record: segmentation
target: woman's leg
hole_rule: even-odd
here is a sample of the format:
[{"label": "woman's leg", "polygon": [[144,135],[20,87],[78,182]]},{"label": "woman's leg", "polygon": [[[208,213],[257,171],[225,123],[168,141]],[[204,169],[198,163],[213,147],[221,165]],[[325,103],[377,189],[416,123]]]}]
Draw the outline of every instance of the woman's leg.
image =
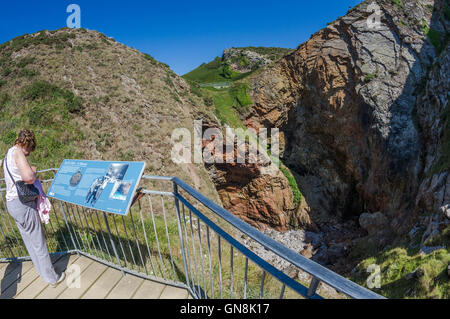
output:
[{"label": "woman's leg", "polygon": [[17,225],[28,252],[33,263],[41,277],[48,283],[55,283],[59,277],[55,271],[50,258],[45,237],[43,233],[40,219],[37,210],[32,207],[25,206],[18,199],[7,203],[8,210],[16,222]]}]

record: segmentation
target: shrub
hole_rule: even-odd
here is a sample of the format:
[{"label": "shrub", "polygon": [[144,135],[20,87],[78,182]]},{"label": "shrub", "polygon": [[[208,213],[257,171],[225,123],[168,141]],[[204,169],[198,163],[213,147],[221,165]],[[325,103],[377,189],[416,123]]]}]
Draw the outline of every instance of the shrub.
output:
[{"label": "shrub", "polygon": [[157,60],[155,59],[150,55],[146,53],[143,53],[145,59],[151,61],[153,65],[154,63],[155,65],[157,64]]},{"label": "shrub", "polygon": [[8,93],[3,93],[1,94],[0,95],[0,110],[4,107],[5,107],[8,102],[10,101],[10,97]]},{"label": "shrub", "polygon": [[19,71],[19,76],[23,77],[27,77],[30,78],[35,76],[39,74],[39,73],[33,70],[29,70],[29,69],[24,68]]},{"label": "shrub", "polygon": [[39,105],[35,105],[37,106],[34,106],[29,110],[27,114],[29,121],[31,125],[37,126],[43,123],[46,123],[48,117],[46,116],[47,112],[43,106]]},{"label": "shrub", "polygon": [[240,64],[242,67],[246,67],[250,65],[250,63],[248,59],[246,58],[248,57],[242,56],[240,58]]},{"label": "shrub", "polygon": [[392,0],[392,1],[397,7],[402,8],[403,8],[403,4],[401,0]]},{"label": "shrub", "polygon": [[80,46],[75,46],[75,48],[74,46],[72,50],[77,50],[75,51],[83,52],[83,48]]},{"label": "shrub", "polygon": [[444,49],[445,45],[444,41],[441,40],[441,36],[438,31],[429,26],[425,20],[426,19],[422,19],[421,24],[421,30],[428,38],[431,44],[434,46],[438,53],[439,53]]},{"label": "shrub", "polygon": [[33,57],[29,57],[27,58],[22,58],[17,64],[18,67],[20,68],[24,68],[29,64],[33,63],[35,60],[35,58]]},{"label": "shrub", "polygon": [[222,68],[222,70],[221,74],[224,78],[228,79],[230,79],[232,78],[233,72],[229,64],[227,63],[225,63]]},{"label": "shrub", "polygon": [[75,34],[62,33],[58,34],[49,34],[45,31],[41,31],[38,35],[34,36],[34,37],[26,35],[15,38],[4,44],[9,45],[9,49],[13,51],[18,51],[24,48],[34,45],[39,45],[41,44],[51,46],[55,45],[64,47],[68,45],[68,40],[75,37]]},{"label": "shrub", "polygon": [[206,97],[203,99],[206,106],[212,106],[214,104],[214,100],[210,97]]},{"label": "shrub", "polygon": [[282,165],[281,164],[280,169],[287,179],[291,189],[294,196],[294,204],[295,206],[300,203],[302,199],[302,195],[299,189],[296,181],[294,177],[287,168]]},{"label": "shrub", "polygon": [[428,33],[427,35],[430,41],[435,48],[440,52],[442,48],[442,43],[441,38],[439,32],[435,30],[432,28],[430,28]]},{"label": "shrub", "polygon": [[238,103],[240,107],[244,107],[249,105],[253,103],[251,98],[249,94],[250,89],[249,88],[248,83],[233,83],[233,84],[230,88],[230,94]]},{"label": "shrub", "polygon": [[61,98],[65,100],[65,105],[68,111],[72,113],[78,113],[82,111],[83,107],[83,102],[81,98],[76,96],[70,91],[61,89],[57,86],[44,81],[36,81],[32,85],[25,87],[22,91],[22,96],[24,99],[33,101],[40,100],[49,100],[54,99]]},{"label": "shrub", "polygon": [[11,70],[11,69],[7,67],[3,69],[2,74],[2,75],[6,77],[6,76],[10,75],[12,71]]},{"label": "shrub", "polygon": [[376,78],[376,75],[369,73],[365,75],[364,82],[368,83],[369,82]]},{"label": "shrub", "polygon": [[13,131],[9,131],[3,136],[2,141],[7,145],[12,145],[12,144],[15,140],[17,136],[15,132]]}]

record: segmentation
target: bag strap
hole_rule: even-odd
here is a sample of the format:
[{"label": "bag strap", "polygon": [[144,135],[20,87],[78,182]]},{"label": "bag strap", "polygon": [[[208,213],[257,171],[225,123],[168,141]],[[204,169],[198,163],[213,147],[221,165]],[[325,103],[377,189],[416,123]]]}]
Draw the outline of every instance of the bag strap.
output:
[{"label": "bag strap", "polygon": [[4,160],[5,166],[8,172],[10,177],[12,180],[14,185],[16,185],[16,183],[12,175],[9,170],[7,163],[7,157],[8,153],[7,153]]}]

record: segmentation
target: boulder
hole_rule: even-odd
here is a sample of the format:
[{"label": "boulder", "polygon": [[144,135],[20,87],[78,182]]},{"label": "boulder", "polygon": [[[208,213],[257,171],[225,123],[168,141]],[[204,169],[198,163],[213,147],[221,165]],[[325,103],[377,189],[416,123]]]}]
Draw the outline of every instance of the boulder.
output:
[{"label": "boulder", "polygon": [[367,231],[369,235],[373,235],[387,228],[389,224],[389,223],[388,219],[380,212],[377,212],[373,213],[364,213],[360,215],[359,219],[359,223],[361,227]]}]

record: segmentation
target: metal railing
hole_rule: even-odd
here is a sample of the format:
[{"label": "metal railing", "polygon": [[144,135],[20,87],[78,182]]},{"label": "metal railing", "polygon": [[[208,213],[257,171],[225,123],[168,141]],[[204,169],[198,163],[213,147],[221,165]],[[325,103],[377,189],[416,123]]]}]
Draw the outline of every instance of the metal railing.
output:
[{"label": "metal railing", "polygon": [[[187,289],[194,298],[321,298],[319,284],[323,287],[332,287],[345,297],[358,298],[384,298],[379,295],[298,254],[252,227],[206,197],[178,178],[144,175],[140,184],[152,184],[140,189],[136,201],[126,216],[114,215],[51,199],[52,207],[50,222],[43,227],[50,254],[75,253],[89,257],[122,271],[159,282]],[[27,260],[27,252],[14,221],[7,212],[4,188],[0,188],[0,261]],[[268,250],[290,267],[291,271],[287,274],[285,270],[275,266],[253,251],[256,244]],[[39,176],[45,190],[49,186],[57,169],[41,170]],[[299,273],[307,274],[309,282],[300,279]]]}]

